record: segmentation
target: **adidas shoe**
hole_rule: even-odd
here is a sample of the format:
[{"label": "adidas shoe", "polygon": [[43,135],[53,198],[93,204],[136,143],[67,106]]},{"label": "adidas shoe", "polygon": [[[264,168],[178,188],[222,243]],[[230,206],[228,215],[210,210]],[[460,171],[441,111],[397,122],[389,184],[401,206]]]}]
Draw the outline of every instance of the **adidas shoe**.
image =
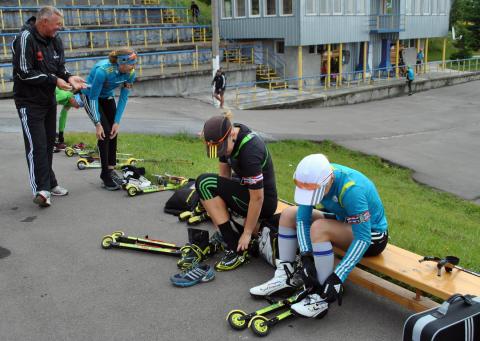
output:
[{"label": "adidas shoe", "polygon": [[277,259],[276,264],[277,269],[276,270],[273,278],[266,282],[250,289],[250,294],[255,297],[263,297],[281,293],[284,292],[289,292],[301,286],[302,282],[298,278],[294,277],[294,263],[290,262],[284,261]]},{"label": "adidas shoe", "polygon": [[208,265],[196,265],[188,270],[179,274],[173,275],[170,279],[173,285],[183,287],[187,287],[192,286],[199,283],[212,281],[215,277],[215,273],[212,268]]},{"label": "adidas shoe", "polygon": [[47,207],[51,206],[50,193],[50,192],[43,190],[38,192],[37,192],[33,200],[33,202],[41,207]]},{"label": "adidas shoe", "polygon": [[249,259],[248,251],[244,251],[240,254],[234,251],[230,250],[226,250],[224,257],[220,261],[215,264],[215,270],[220,271],[228,271],[233,270],[237,268],[243,264],[248,263]]},{"label": "adidas shoe", "polygon": [[302,317],[313,318],[322,318],[327,314],[328,310],[328,303],[316,293],[312,293],[307,296],[299,302],[296,303],[290,306],[294,314]]},{"label": "adidas shoe", "polygon": [[68,195],[68,190],[58,185],[51,189],[51,195],[58,196],[63,196]]}]

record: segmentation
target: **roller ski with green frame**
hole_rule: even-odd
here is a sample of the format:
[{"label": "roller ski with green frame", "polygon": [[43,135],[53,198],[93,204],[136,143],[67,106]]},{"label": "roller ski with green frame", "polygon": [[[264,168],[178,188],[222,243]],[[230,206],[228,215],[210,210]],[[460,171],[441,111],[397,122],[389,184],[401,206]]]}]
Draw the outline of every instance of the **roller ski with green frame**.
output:
[{"label": "roller ski with green frame", "polygon": [[167,174],[163,175],[154,175],[158,184],[153,184],[149,181],[143,182],[129,182],[122,187],[127,191],[127,194],[131,197],[141,194],[151,193],[164,191],[169,190],[176,190],[182,187],[188,183],[188,178],[178,176],[174,176]]},{"label": "roller ski with green frame", "polygon": [[[101,164],[98,155],[85,155],[87,156],[80,157],[77,161],[77,167],[79,170],[90,169],[101,169]],[[117,165],[115,168],[119,168],[125,165],[134,165],[143,160],[132,157],[126,157],[131,154],[122,154],[125,156],[117,157]],[[116,155],[121,155],[120,153]]]},{"label": "roller ski with green frame", "polygon": [[74,157],[72,156],[77,155],[82,156],[82,154],[85,155],[85,154],[90,152],[94,152],[94,150],[91,150],[87,149],[87,147],[85,143],[81,142],[80,143],[72,145],[73,146],[67,146],[64,150],[65,155],[69,157]]},{"label": "roller ski with green frame", "polygon": [[176,257],[180,257],[181,255],[180,247],[175,244],[160,240],[151,239],[146,236],[143,238],[129,236],[125,236],[124,232],[120,231],[116,231],[109,235],[104,236],[101,243],[101,247],[105,249],[116,248],[127,249],[154,253],[168,255]]},{"label": "roller ski with green frame", "polygon": [[[236,330],[243,330],[248,327],[255,335],[262,337],[266,336],[270,333],[271,328],[287,318],[294,316],[294,314],[290,307],[295,303],[299,302],[307,296],[310,290],[304,289],[303,290],[292,296],[286,299],[275,301],[270,301],[271,304],[265,307],[248,314],[241,310],[233,310],[228,313],[226,320],[231,327]],[[316,317],[318,318],[322,318],[327,314],[328,310],[326,310]],[[280,312],[272,317],[266,316],[273,313]]]}]

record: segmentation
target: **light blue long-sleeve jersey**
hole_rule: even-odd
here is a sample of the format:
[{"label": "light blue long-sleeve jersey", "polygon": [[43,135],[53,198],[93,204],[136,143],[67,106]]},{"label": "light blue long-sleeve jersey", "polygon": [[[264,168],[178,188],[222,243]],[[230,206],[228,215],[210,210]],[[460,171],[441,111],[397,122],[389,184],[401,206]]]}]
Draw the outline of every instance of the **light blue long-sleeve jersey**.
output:
[{"label": "light blue long-sleeve jersey", "polygon": [[118,64],[113,64],[111,64],[108,59],[97,62],[90,72],[86,82],[91,86],[81,91],[90,99],[88,104],[92,116],[90,117],[94,124],[100,122],[100,114],[98,104],[98,98],[105,98],[114,97],[114,91],[117,87],[121,86],[120,94],[116,110],[115,119],[115,123],[119,124],[126,106],[131,86],[135,80],[136,75],[134,69],[129,73],[121,73],[118,69]]},{"label": "light blue long-sleeve jersey", "polygon": [[[360,260],[365,252],[371,244],[371,232],[386,232],[388,226],[382,202],[375,186],[372,181],[360,172],[342,165],[332,164],[334,177],[334,181],[331,188],[320,203],[328,211],[336,215],[336,219],[352,225],[353,236],[354,238],[343,259],[337,266],[334,272],[343,282],[355,266]],[[304,235],[309,235],[309,230],[312,210],[312,206],[300,205],[297,214],[297,232],[300,238],[302,234],[301,227],[307,227],[308,231],[303,232]],[[309,250],[300,250],[303,251],[311,251],[311,245]]]}]

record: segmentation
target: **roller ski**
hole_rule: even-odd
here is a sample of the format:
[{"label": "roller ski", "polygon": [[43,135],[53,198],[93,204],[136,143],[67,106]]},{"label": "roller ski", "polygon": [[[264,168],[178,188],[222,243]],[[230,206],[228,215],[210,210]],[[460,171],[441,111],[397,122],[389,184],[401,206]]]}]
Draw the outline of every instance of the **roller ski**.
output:
[{"label": "roller ski", "polygon": [[[308,296],[310,290],[305,289],[292,296],[286,299],[275,301],[270,301],[271,304],[265,307],[248,314],[241,310],[233,310],[228,313],[226,320],[231,327],[236,330],[242,330],[248,328],[256,335],[262,337],[267,336],[270,332],[272,327],[284,320],[293,316],[296,314],[292,307],[304,301]],[[321,318],[327,314],[328,310],[328,305],[325,301],[319,308],[320,311],[316,317]],[[273,314],[277,313],[276,315],[269,317],[269,315]]]},{"label": "roller ski", "polygon": [[[90,169],[92,168],[97,169],[101,169],[101,163],[98,155],[87,155],[85,156],[81,156],[77,161],[77,167],[79,170]],[[117,158],[117,162],[118,164],[116,168],[120,168],[125,165],[134,165],[143,160],[131,157],[126,157],[131,154],[122,154],[125,155]],[[121,155],[118,152],[117,155]]]},{"label": "roller ski", "polygon": [[219,251],[224,249],[224,242],[219,232],[215,232],[210,239],[208,231],[192,228],[188,228],[188,235],[189,243],[188,243],[180,249],[181,253],[181,258],[177,263],[178,268],[185,270],[191,269]]},{"label": "roller ski", "polygon": [[210,217],[201,204],[200,202],[192,211],[185,211],[181,213],[180,212],[179,219],[181,221],[186,221],[188,225],[192,225],[194,226],[210,220]]},{"label": "roller ski", "polygon": [[75,155],[79,155],[83,153],[87,152],[87,145],[82,142],[78,143],[71,146],[66,146],[64,149],[65,154],[69,157],[73,157]]},{"label": "roller ski", "polygon": [[180,247],[175,244],[159,240],[151,239],[146,236],[142,238],[127,236],[121,231],[116,231],[109,235],[104,236],[101,243],[101,247],[105,249],[118,248],[149,252],[160,254],[169,255],[176,257],[180,257],[181,255]]},{"label": "roller ski", "polygon": [[[156,175],[157,184],[152,184],[148,179],[141,175],[137,180],[133,177],[129,178],[127,183],[123,187],[127,192],[130,197],[137,196],[135,195],[141,194],[159,192],[169,190],[176,190],[184,186],[188,182],[187,178],[175,176],[167,175]],[[144,169],[143,172],[144,175]]]}]

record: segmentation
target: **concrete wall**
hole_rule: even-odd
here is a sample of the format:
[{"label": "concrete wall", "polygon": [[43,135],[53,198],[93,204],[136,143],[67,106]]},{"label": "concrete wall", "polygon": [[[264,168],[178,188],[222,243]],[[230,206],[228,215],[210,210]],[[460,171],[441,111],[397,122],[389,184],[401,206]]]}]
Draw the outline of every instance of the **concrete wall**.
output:
[{"label": "concrete wall", "polygon": [[[294,101],[290,98],[280,99],[276,104],[265,104],[257,103],[247,106],[241,108],[250,110],[259,109],[290,108],[303,108],[328,107],[353,104],[367,102],[400,96],[407,94],[407,87],[405,81],[398,81],[398,82],[387,84],[374,85],[367,88],[349,89],[351,90],[338,93],[326,93],[319,97],[302,99]],[[431,89],[454,85],[472,81],[480,80],[480,72],[460,75],[448,75],[426,80],[425,79],[414,81],[413,86],[414,92],[426,91]]]},{"label": "concrete wall", "polygon": [[[171,74],[166,76],[162,76],[140,77],[134,85],[131,96],[147,97],[158,96],[163,97],[174,96],[187,96],[192,94],[207,93],[211,93],[212,89],[211,82],[212,81],[211,70],[205,70],[201,71],[189,72]],[[233,70],[226,70],[227,81],[227,92],[230,91],[228,84],[235,84],[243,82],[254,82],[256,78],[256,71],[255,66],[248,66]]]}]

